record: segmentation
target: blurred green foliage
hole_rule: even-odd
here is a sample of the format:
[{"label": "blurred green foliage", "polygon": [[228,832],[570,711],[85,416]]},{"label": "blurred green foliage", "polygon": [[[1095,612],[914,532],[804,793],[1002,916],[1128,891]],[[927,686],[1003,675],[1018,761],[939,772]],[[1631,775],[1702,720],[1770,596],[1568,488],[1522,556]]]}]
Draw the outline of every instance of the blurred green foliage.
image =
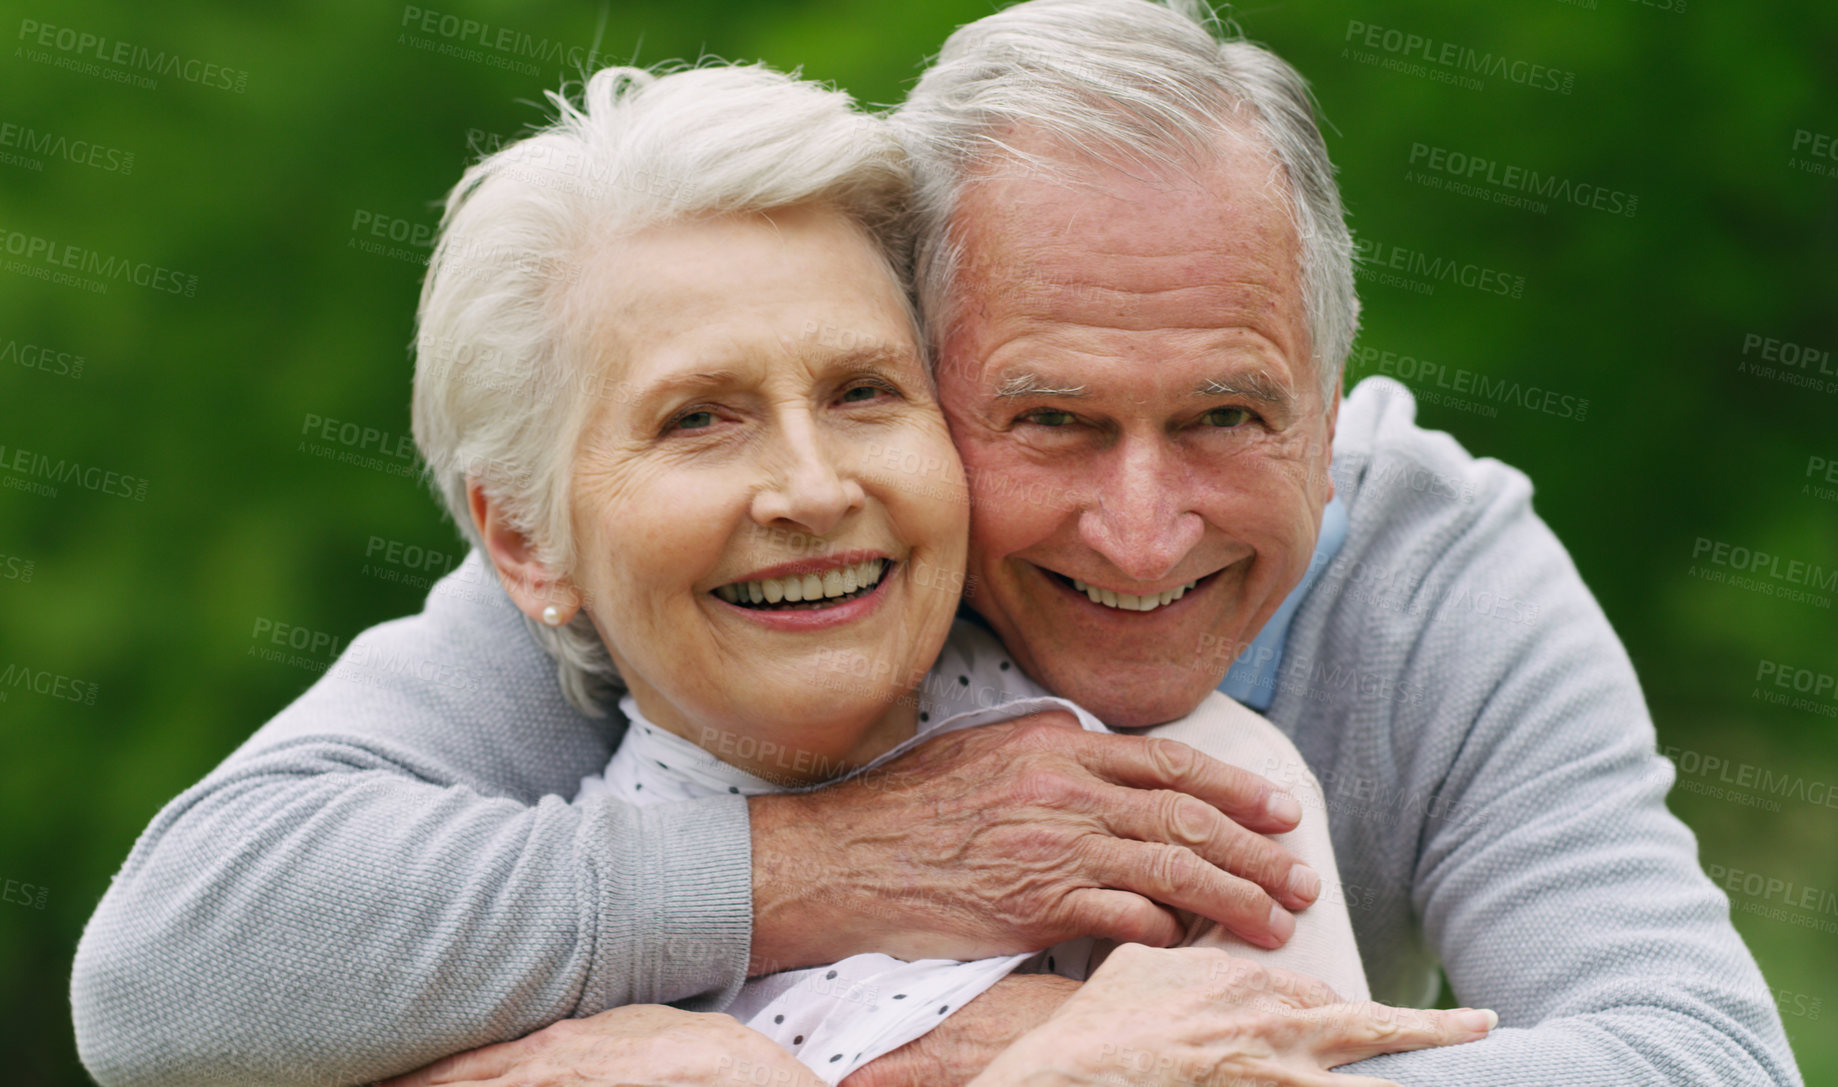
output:
[{"label": "blurred green foliage", "polygon": [[[309,414],[405,436],[417,261],[356,248],[363,213],[429,226],[470,151],[541,119],[540,95],[579,71],[544,61],[535,75],[415,46],[410,6],[372,3],[144,5],[121,0],[23,1],[1,26],[0,122],[63,138],[63,152],[35,155],[0,126],[0,160],[0,246],[35,237],[197,277],[192,298],[115,279],[99,294],[22,275],[0,257],[0,461],[24,450],[147,481],[144,500],[65,482],[53,497],[0,488],[0,663],[96,685],[94,704],[0,686],[0,879],[44,889],[42,905],[0,901],[0,1011],[9,1083],[79,1084],[66,999],[70,956],[87,916],[147,820],[313,680],[313,672],[251,657],[253,625],[266,618],[343,638],[418,607],[421,588],[376,577],[367,552],[378,538],[457,557],[458,539],[413,476],[325,461],[300,450]],[[1748,336],[1838,352],[1838,164],[1799,133],[1838,138],[1838,9],[1809,2],[1717,5],[1699,0],[1521,0],[1513,4],[1364,0],[1241,8],[1239,23],[1300,67],[1317,87],[1356,233],[1383,246],[1524,277],[1518,299],[1440,282],[1429,295],[1366,277],[1363,347],[1521,386],[1518,401],[1424,402],[1421,420],[1530,474],[1539,505],[1624,637],[1651,700],[1662,746],[1838,784],[1838,720],[1758,698],[1761,661],[1838,674],[1838,612],[1692,576],[1701,538],[1838,569],[1838,502],[1807,472],[1815,457],[1838,459],[1838,372],[1822,391],[1743,371]],[[985,0],[889,4],[858,0],[629,0],[616,5],[441,0],[439,9],[583,53],[640,64],[709,55],[797,67],[873,103],[894,103],[951,28],[991,10]],[[1698,833],[1704,860],[1838,891],[1838,810],[1791,798],[1774,810],[1678,790],[1673,805]],[[1735,919],[1777,991],[1809,1083],[1838,1082],[1838,939],[1824,913],[1809,927],[1738,911]],[[1543,213],[1437,188],[1420,176],[1432,147],[1638,197],[1632,217],[1553,200]],[[35,46],[38,23],[245,72],[242,91],[178,71],[145,88],[67,66],[73,53]],[[1555,70],[1572,79],[1568,93],[1493,74],[1477,89],[1435,77],[1445,43]],[[1590,403],[1582,420],[1522,405],[1529,386]],[[1429,40],[1392,51],[1369,27]],[[1354,363],[1354,377],[1394,366],[1375,353]],[[84,158],[72,140],[133,156]],[[21,360],[23,345],[51,350],[40,365]]]}]

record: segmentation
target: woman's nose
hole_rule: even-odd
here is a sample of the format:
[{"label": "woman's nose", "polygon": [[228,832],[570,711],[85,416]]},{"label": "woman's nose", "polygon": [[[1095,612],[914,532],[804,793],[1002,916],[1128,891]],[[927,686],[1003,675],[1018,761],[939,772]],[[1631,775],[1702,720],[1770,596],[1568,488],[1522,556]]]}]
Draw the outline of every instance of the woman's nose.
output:
[{"label": "woman's nose", "polygon": [[769,526],[779,522],[792,522],[813,535],[828,536],[850,513],[865,506],[865,493],[857,477],[812,427],[796,425],[787,428],[765,485],[755,494],[751,515],[758,525]]}]

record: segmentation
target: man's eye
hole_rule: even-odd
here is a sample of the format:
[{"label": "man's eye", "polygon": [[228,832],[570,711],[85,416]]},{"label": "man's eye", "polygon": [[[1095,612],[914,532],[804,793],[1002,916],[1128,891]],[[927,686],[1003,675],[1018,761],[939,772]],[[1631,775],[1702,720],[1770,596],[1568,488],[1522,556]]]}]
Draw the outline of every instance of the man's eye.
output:
[{"label": "man's eye", "polygon": [[680,415],[674,422],[674,429],[685,430],[702,429],[711,426],[716,419],[712,411],[700,410]]},{"label": "man's eye", "polygon": [[1046,427],[1061,427],[1069,425],[1074,421],[1074,416],[1069,412],[1053,410],[1040,410],[1025,414],[1021,417],[1023,421]]},{"label": "man's eye", "polygon": [[1206,426],[1221,428],[1234,428],[1240,426],[1251,418],[1250,412],[1241,408],[1218,408],[1208,412],[1202,417]]}]

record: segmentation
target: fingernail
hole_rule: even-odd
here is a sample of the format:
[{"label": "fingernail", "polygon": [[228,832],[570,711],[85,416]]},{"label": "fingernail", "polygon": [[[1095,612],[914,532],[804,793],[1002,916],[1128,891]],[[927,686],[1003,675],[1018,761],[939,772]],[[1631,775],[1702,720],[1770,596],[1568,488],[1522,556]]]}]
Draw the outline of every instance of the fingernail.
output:
[{"label": "fingernail", "polygon": [[1295,798],[1286,792],[1277,791],[1271,793],[1267,801],[1267,813],[1275,820],[1291,823],[1298,823],[1302,816],[1302,810]]},{"label": "fingernail", "polygon": [[1322,886],[1320,877],[1312,868],[1305,864],[1298,863],[1292,867],[1288,880],[1288,887],[1292,895],[1305,902],[1313,902],[1319,894]]},{"label": "fingernail", "polygon": [[1292,915],[1279,905],[1273,905],[1268,920],[1269,929],[1278,946],[1287,941],[1293,933],[1295,928],[1295,921]]},{"label": "fingernail", "polygon": [[1479,1032],[1491,1032],[1498,1024],[1499,1018],[1496,1012],[1490,1009],[1466,1009],[1459,1013],[1459,1021],[1465,1028]]}]

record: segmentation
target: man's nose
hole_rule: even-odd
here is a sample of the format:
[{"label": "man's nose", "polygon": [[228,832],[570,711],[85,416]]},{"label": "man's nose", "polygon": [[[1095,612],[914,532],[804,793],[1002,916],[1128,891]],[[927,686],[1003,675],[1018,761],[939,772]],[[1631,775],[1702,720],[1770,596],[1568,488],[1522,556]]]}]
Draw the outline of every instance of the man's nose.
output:
[{"label": "man's nose", "polygon": [[1117,568],[1125,576],[1140,582],[1161,581],[1198,545],[1204,534],[1204,519],[1188,504],[1185,474],[1172,456],[1152,441],[1126,441],[1113,449],[1110,470],[1103,473],[1095,499],[1079,516],[1078,529],[1081,540]]},{"label": "man's nose", "polygon": [[771,454],[766,483],[755,494],[750,512],[754,521],[763,527],[789,521],[815,536],[828,536],[849,513],[865,506],[865,493],[855,473],[840,461],[839,453],[808,419],[793,418],[781,426],[777,449]]}]

